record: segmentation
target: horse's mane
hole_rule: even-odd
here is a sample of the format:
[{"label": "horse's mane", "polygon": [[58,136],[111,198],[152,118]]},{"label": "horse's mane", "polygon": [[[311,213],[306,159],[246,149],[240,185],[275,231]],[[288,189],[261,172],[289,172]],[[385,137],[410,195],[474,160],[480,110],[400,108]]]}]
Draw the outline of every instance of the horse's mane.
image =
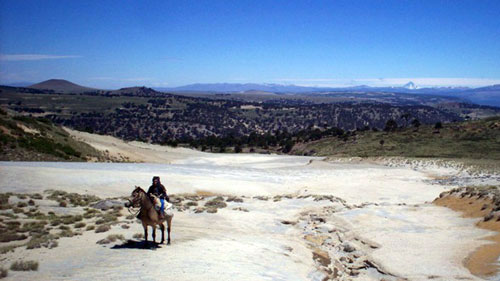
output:
[{"label": "horse's mane", "polygon": [[147,192],[139,186],[135,186],[136,191],[138,189],[140,192],[145,193]]}]

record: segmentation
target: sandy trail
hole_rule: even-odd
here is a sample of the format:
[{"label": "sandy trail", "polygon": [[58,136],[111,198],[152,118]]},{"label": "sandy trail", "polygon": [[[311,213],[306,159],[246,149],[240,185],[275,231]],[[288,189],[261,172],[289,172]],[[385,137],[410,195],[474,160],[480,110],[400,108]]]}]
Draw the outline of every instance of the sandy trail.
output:
[{"label": "sandy trail", "polygon": [[[229,202],[227,207],[214,214],[196,214],[191,210],[175,213],[171,246],[163,246],[155,250],[146,250],[131,246],[116,249],[109,245],[97,245],[95,242],[111,233],[123,234],[129,240],[134,233],[143,232],[139,223],[131,224],[128,230],[115,225],[109,233],[86,232],[81,236],[60,239],[58,248],[26,250],[21,248],[0,258],[0,265],[7,267],[12,261],[20,259],[33,259],[41,262],[38,273],[9,271],[9,280],[31,279],[46,280],[154,280],[162,279],[193,280],[321,280],[324,276],[319,272],[310,248],[304,239],[305,224],[283,225],[281,220],[300,220],[301,214],[321,213],[322,208],[332,208],[337,211],[324,215],[325,223],[345,230],[349,237],[364,239],[379,246],[368,255],[392,275],[413,280],[439,280],[478,279],[466,270],[461,263],[474,248],[488,242],[480,239],[490,233],[474,227],[474,220],[461,218],[459,213],[428,204],[443,191],[446,187],[430,184],[427,174],[406,168],[392,168],[370,164],[326,163],[317,158],[268,155],[216,155],[180,150],[173,158],[168,151],[158,157],[172,164],[57,163],[0,162],[0,187],[2,192],[40,192],[46,189],[54,189],[93,194],[103,197],[128,196],[134,185],[148,186],[153,175],[160,175],[170,194],[191,193],[202,190],[217,193],[244,196],[244,203]],[[301,199],[295,197],[308,194],[334,195],[345,200],[345,204],[327,201],[314,201],[311,197]],[[344,276],[339,280],[381,280],[375,271],[366,270],[355,276]],[[269,196],[293,194],[295,198],[276,202],[252,199],[251,196]],[[249,212],[235,211],[233,207],[245,207]]]}]

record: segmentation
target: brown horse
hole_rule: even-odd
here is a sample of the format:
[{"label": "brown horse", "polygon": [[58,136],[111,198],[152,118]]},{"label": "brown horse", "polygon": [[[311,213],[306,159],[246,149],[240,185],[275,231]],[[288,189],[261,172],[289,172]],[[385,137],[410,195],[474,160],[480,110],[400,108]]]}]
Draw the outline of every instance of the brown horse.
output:
[{"label": "brown horse", "polygon": [[153,203],[145,191],[140,187],[136,186],[128,200],[129,202],[125,203],[125,207],[141,207],[137,218],[141,220],[144,230],[144,236],[147,245],[148,239],[148,233],[147,226],[151,226],[153,230],[152,234],[153,242],[155,242],[156,230],[156,226],[159,225],[162,232],[162,238],[160,244],[164,244],[165,228],[164,222],[167,221],[167,226],[168,236],[167,245],[171,244],[170,243],[170,237],[171,225],[173,214],[167,215],[162,219],[159,218],[159,215],[155,208]]}]

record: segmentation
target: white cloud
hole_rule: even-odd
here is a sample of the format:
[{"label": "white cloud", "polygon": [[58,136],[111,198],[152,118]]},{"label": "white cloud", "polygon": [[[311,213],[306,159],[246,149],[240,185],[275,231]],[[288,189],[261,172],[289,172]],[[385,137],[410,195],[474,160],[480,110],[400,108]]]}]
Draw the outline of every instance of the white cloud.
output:
[{"label": "white cloud", "polygon": [[69,55],[54,55],[34,54],[0,54],[0,61],[30,61],[45,60],[62,59],[77,58],[81,58],[81,56]]}]

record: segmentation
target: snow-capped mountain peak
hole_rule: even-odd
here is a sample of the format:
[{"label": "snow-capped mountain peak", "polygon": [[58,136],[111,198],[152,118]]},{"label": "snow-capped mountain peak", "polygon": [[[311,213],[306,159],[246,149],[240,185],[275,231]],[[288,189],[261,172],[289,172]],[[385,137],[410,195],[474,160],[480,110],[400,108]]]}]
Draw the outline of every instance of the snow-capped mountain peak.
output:
[{"label": "snow-capped mountain peak", "polygon": [[402,87],[404,88],[412,90],[418,89],[418,87],[411,81],[409,82]]}]

